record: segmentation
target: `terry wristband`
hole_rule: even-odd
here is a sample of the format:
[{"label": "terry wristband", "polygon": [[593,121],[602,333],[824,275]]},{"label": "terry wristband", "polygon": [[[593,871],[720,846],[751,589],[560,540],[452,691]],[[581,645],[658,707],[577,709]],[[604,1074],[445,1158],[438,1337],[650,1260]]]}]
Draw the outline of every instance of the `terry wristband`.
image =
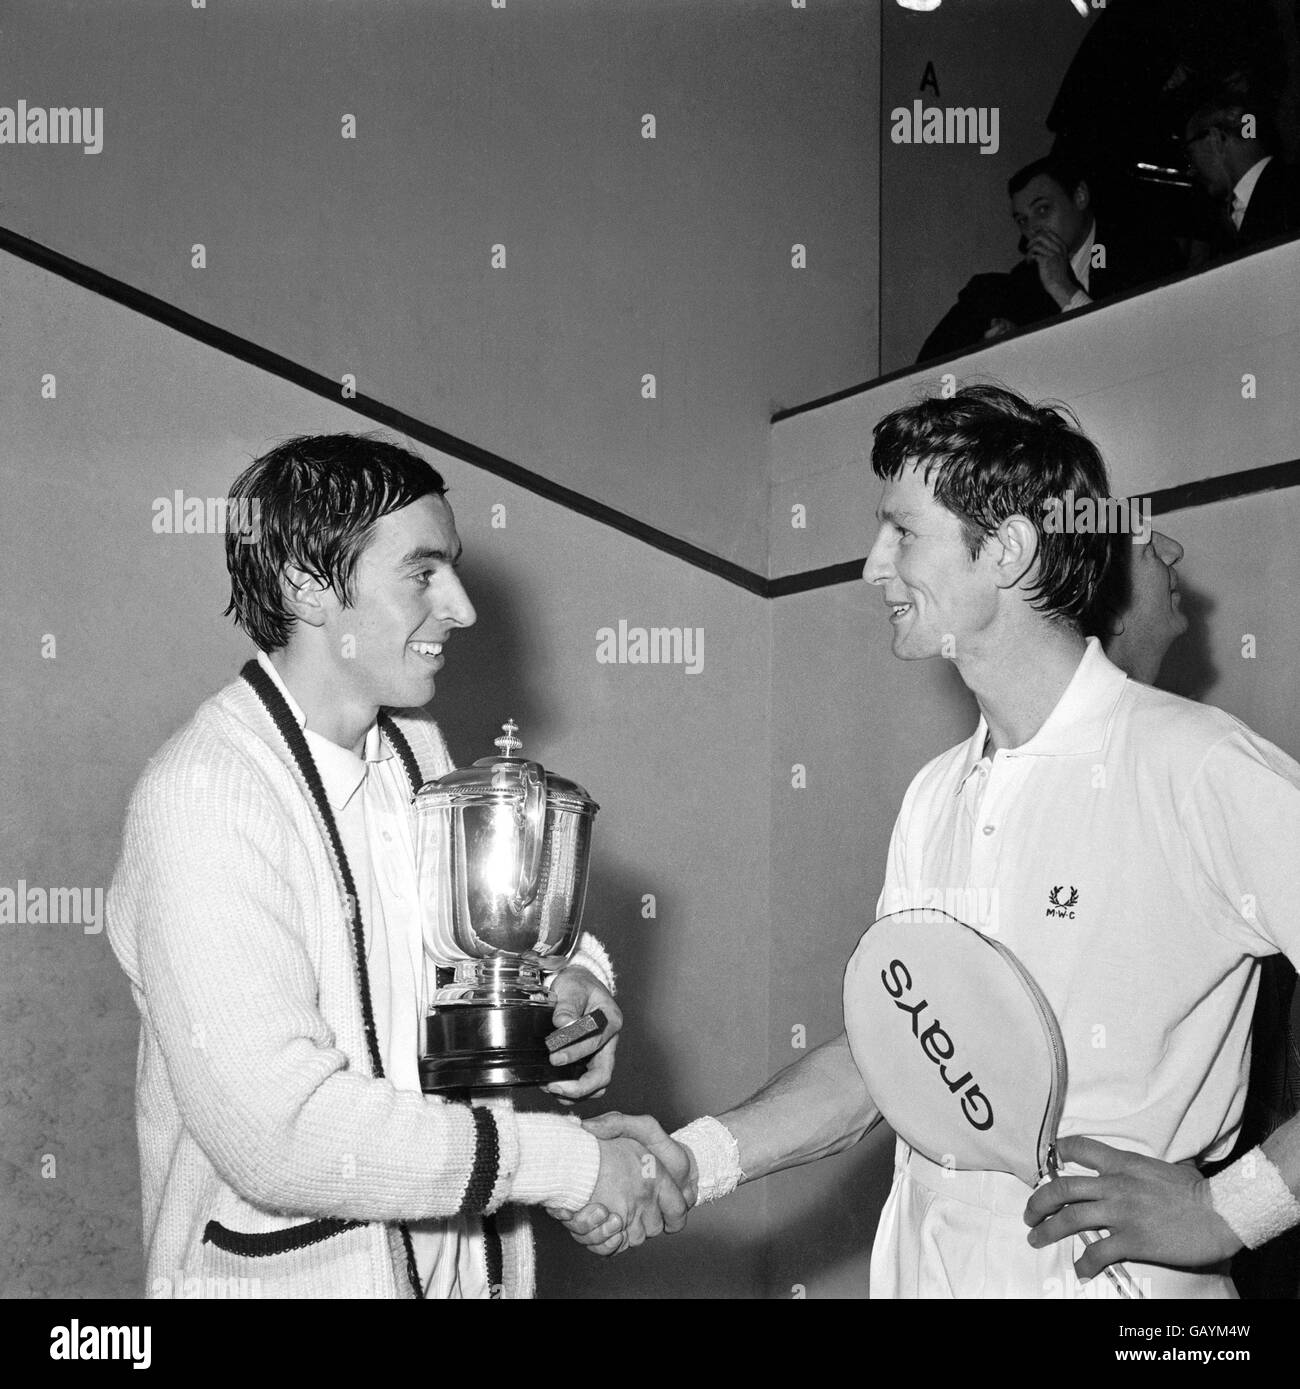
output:
[{"label": "terry wristband", "polygon": [[1257,1146],[1230,1166],[1208,1180],[1212,1206],[1247,1248],[1255,1249],[1300,1223],[1300,1203],[1286,1184],[1279,1170]]},{"label": "terry wristband", "polygon": [[605,987],[612,996],[616,994],[614,969],[608,955],[600,941],[585,931],[579,940],[579,947],[568,965],[586,967]]},{"label": "terry wristband", "polygon": [[731,1194],[743,1179],[737,1141],[729,1129],[713,1116],[703,1116],[673,1133],[671,1137],[689,1149],[695,1158],[697,1170],[697,1205]]}]

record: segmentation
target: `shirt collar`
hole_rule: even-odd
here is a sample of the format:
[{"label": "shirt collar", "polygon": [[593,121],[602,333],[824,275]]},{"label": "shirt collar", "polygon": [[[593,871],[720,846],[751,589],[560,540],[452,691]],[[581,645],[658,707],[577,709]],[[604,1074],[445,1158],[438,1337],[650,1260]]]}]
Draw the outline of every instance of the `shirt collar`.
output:
[{"label": "shirt collar", "polygon": [[[1101,750],[1115,707],[1129,677],[1106,658],[1098,638],[1089,636],[1082,659],[1056,706],[1040,728],[1027,742],[1016,748],[1006,750],[1007,756],[1062,756],[1095,753]],[[988,734],[987,720],[981,715],[977,728],[965,748],[958,791],[982,760],[983,750]]]},{"label": "shirt collar", "polygon": [[279,690],[296,722],[303,730],[331,807],[336,811],[343,810],[366,778],[368,764],[385,760],[392,755],[382,739],[377,720],[367,732],[362,757],[306,727],[306,717],[266,653],[259,651],[257,661]]},{"label": "shirt collar", "polygon": [[1272,156],[1268,155],[1259,160],[1242,176],[1233,189],[1232,206],[1232,214],[1239,226],[1247,208],[1255,186]]},{"label": "shirt collar", "polygon": [[1089,283],[1091,264],[1091,258],[1095,243],[1096,224],[1094,219],[1085,240],[1071,258],[1071,268],[1076,280],[1087,290]]}]

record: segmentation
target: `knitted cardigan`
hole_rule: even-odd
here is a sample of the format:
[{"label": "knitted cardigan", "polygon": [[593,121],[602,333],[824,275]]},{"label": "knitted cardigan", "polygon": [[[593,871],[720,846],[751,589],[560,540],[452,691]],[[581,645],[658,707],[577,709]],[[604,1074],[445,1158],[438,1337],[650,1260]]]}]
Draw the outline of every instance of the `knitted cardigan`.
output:
[{"label": "knitted cardigan", "polygon": [[[533,1242],[524,1207],[506,1203],[519,1166],[521,1130],[545,1160],[542,1186],[532,1179],[525,1200],[578,1206],[589,1196],[598,1163],[594,1141],[564,1115],[514,1113],[507,1097],[472,1107],[397,1089],[371,1073],[343,882],[318,811],[278,732],[250,686],[241,678],[208,700],[147,766],[128,808],[122,853],[108,896],[106,929],[142,1015],[136,1091],[148,1286],[150,1296],[415,1297],[401,1221],[492,1214],[500,1244],[502,1297],[533,1296]],[[389,711],[427,780],[452,768],[438,727],[424,711]],[[613,986],[601,945],[584,934],[574,960]]]}]

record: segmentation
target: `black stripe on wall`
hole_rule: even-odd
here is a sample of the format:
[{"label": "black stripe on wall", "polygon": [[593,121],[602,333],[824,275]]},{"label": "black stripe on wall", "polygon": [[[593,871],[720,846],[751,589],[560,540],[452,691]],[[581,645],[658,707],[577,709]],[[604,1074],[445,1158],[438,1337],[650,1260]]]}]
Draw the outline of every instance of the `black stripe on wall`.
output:
[{"label": "black stripe on wall", "polygon": [[[425,445],[631,537],[760,597],[771,599],[859,580],[866,557],[769,579],[424,422],[363,394],[347,401],[340,398],[338,382],[8,229],[0,226],[0,249],[204,344],[416,440]],[[1220,501],[1300,485],[1300,459],[1195,481],[1150,494],[1153,516]],[[917,370],[909,366],[868,383],[775,414],[773,423],[833,402]],[[1049,323],[1021,331],[1041,331]]]},{"label": "black stripe on wall", "polygon": [[864,557],[858,560],[849,561],[791,575],[770,579],[766,596],[770,598],[781,597],[861,579],[865,561]]},{"label": "black stripe on wall", "polygon": [[[1300,459],[1275,464],[1195,481],[1147,494],[1139,494],[1150,501],[1150,510],[1153,517],[1251,495],[1300,486]],[[862,558],[769,580],[766,597],[775,598],[861,579],[866,556]]]},{"label": "black stripe on wall", "polygon": [[766,578],[482,448],[363,394],[344,401],[337,381],[186,312],[158,298],[0,226],[0,249],[136,312],[171,329],[394,430],[398,430],[421,443],[638,540],[753,593],[764,595]]},{"label": "black stripe on wall", "polygon": [[1152,515],[1160,515],[1244,496],[1279,490],[1300,485],[1300,458],[1288,461],[1204,479],[1164,489],[1150,494]]}]

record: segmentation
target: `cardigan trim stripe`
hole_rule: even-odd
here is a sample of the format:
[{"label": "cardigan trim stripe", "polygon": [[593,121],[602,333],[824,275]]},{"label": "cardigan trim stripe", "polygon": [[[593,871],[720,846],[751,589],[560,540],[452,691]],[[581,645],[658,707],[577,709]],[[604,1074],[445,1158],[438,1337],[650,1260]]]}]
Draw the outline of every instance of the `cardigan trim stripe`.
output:
[{"label": "cardigan trim stripe", "polygon": [[475,1154],[462,1208],[465,1213],[482,1214],[490,1202],[499,1176],[500,1148],[495,1118],[491,1111],[483,1106],[471,1106],[475,1127]]},{"label": "cardigan trim stripe", "polygon": [[405,771],[412,788],[412,800],[425,783],[417,760],[405,736],[387,713],[381,711],[378,718],[380,728],[386,740],[401,759]]},{"label": "cardigan trim stripe", "polygon": [[500,1296],[504,1285],[504,1261],[502,1240],[495,1215],[483,1216],[482,1223],[485,1245],[485,1258],[488,1284],[491,1297],[496,1298]]},{"label": "cardigan trim stripe", "polygon": [[314,802],[343,884],[352,934],[354,961],[357,971],[367,1049],[373,1077],[383,1079],[385,1074],[379,1048],[369,987],[365,947],[357,890],[335,820],[308,745],[281,694],[256,660],[249,660],[240,673],[252,687],[288,748]]},{"label": "cardigan trim stripe", "polygon": [[217,1221],[209,1220],[205,1226],[202,1242],[232,1254],[245,1257],[265,1257],[289,1252],[320,1243],[348,1230],[363,1227],[367,1222],[335,1218],[322,1218],[283,1230],[257,1233],[233,1230]]},{"label": "cardigan trim stripe", "polygon": [[[364,935],[359,898],[341,837],[306,739],[279,690],[256,660],[249,660],[241,671],[281,735],[313,799],[326,831],[346,894],[366,1042],[374,1078],[383,1079],[385,1072],[379,1047],[369,984]],[[405,1221],[397,1223],[405,1255],[407,1276],[416,1298],[423,1298],[423,1287],[408,1226]],[[391,720],[384,720],[401,744],[394,743],[412,788],[412,797],[418,788],[419,769],[411,749]],[[342,1225],[317,1238],[327,1238],[346,1226]]]}]

